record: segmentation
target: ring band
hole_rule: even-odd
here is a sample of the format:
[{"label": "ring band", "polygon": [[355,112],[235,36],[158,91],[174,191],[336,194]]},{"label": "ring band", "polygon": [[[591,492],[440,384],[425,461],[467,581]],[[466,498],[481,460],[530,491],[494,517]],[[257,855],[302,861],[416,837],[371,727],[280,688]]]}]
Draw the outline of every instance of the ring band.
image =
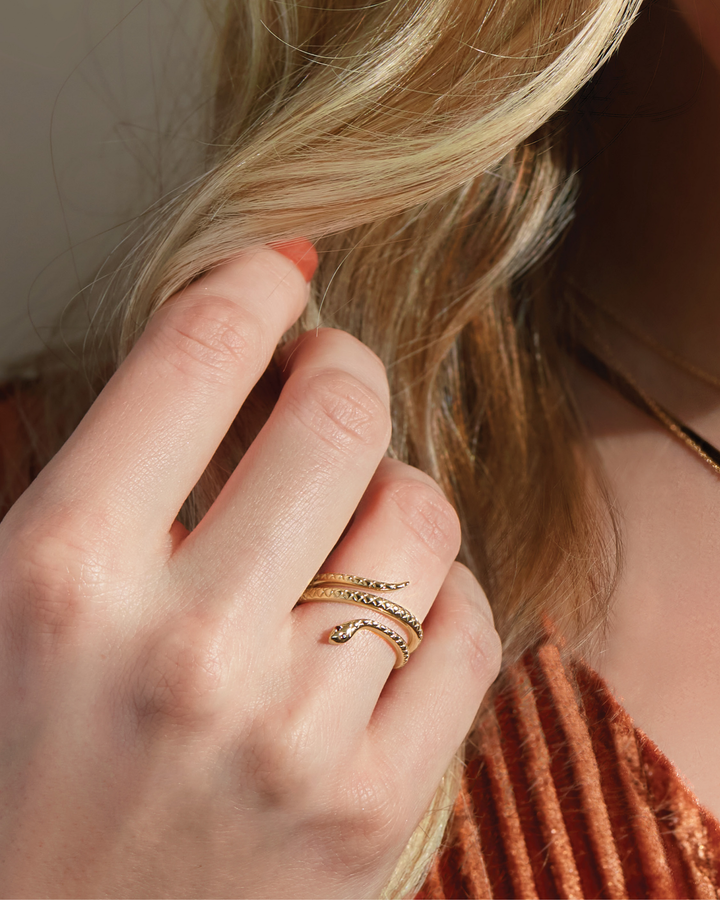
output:
[{"label": "ring band", "polygon": [[335,626],[329,637],[329,641],[335,643],[345,643],[351,639],[357,631],[363,628],[369,628],[386,640],[395,651],[397,657],[394,668],[400,668],[408,662],[410,652],[406,643],[400,635],[392,629],[374,620],[368,619],[358,619],[339,625]]},{"label": "ring band", "polygon": [[308,587],[303,593],[300,602],[305,602],[325,600],[356,604],[374,608],[384,613],[406,627],[408,633],[405,641],[409,654],[416,649],[423,637],[423,629],[416,617],[406,609],[390,600],[372,594],[359,591],[351,591],[343,588],[319,587]]},{"label": "ring band", "polygon": [[390,600],[361,590],[349,590],[345,587],[389,592],[404,589],[410,582],[391,583],[345,574],[320,573],[314,577],[299,599],[298,603],[329,601],[357,604],[376,609],[395,619],[407,630],[407,636],[403,637],[392,629],[372,619],[358,619],[336,626],[330,634],[328,640],[333,643],[347,643],[361,628],[369,628],[383,638],[393,647],[397,656],[395,668],[401,667],[407,663],[410,653],[416,649],[423,637],[422,626],[415,616],[406,609]]},{"label": "ring band", "polygon": [[383,592],[387,592],[399,590],[409,585],[408,581],[397,583],[389,583],[346,574],[317,573],[311,581],[308,587],[330,584],[355,586]]}]

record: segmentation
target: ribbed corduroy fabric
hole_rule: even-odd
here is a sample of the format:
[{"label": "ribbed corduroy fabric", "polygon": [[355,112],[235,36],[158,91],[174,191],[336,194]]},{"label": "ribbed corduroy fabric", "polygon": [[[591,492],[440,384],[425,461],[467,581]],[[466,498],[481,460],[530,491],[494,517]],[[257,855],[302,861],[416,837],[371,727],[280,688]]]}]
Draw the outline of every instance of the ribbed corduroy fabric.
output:
[{"label": "ribbed corduroy fabric", "polygon": [[438,855],[418,899],[453,898],[717,898],[720,894],[720,823],[702,807],[658,748],[633,724],[601,678],[583,663],[565,662],[557,645],[548,637],[512,667],[471,744],[464,778],[444,848]]}]

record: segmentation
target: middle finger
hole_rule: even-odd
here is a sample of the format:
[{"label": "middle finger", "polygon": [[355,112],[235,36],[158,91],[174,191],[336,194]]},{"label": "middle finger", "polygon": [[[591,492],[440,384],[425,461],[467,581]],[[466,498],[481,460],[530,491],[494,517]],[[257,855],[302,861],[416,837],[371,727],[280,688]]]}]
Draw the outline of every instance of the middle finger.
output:
[{"label": "middle finger", "polygon": [[204,571],[211,573],[213,595],[231,600],[242,595],[244,615],[254,608],[269,629],[285,618],[346,527],[387,448],[390,436],[389,393],[384,367],[374,354],[356,339],[338,330],[324,329],[306,334],[297,344],[287,366],[287,380],[274,411],[201,522],[181,546],[175,559],[181,566],[201,559]]}]

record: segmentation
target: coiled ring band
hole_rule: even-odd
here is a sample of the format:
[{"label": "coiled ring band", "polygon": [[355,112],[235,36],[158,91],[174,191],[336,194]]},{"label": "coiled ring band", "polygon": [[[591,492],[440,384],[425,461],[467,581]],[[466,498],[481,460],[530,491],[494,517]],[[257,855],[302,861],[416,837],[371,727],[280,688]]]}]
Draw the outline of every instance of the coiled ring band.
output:
[{"label": "coiled ring band", "polygon": [[298,603],[329,601],[348,603],[375,609],[396,620],[407,632],[406,638],[384,624],[368,618],[356,619],[337,626],[331,631],[328,640],[332,643],[346,643],[362,628],[369,628],[387,641],[396,652],[396,669],[406,664],[410,653],[416,649],[423,637],[423,629],[416,617],[405,608],[390,600],[367,591],[377,591],[388,592],[400,590],[410,582],[391,583],[345,574],[320,573],[314,577],[299,599]]}]

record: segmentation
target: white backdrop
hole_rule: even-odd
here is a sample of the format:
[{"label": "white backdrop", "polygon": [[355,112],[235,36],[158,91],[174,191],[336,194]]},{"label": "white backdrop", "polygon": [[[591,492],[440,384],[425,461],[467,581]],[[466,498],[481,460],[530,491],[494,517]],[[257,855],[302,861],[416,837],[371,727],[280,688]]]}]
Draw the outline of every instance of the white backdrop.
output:
[{"label": "white backdrop", "polygon": [[194,174],[204,154],[200,140],[211,97],[209,67],[212,36],[207,0],[1,0],[0,5],[0,343],[0,365],[38,346],[70,297],[89,282],[108,253],[124,235],[125,224],[156,199]]}]

